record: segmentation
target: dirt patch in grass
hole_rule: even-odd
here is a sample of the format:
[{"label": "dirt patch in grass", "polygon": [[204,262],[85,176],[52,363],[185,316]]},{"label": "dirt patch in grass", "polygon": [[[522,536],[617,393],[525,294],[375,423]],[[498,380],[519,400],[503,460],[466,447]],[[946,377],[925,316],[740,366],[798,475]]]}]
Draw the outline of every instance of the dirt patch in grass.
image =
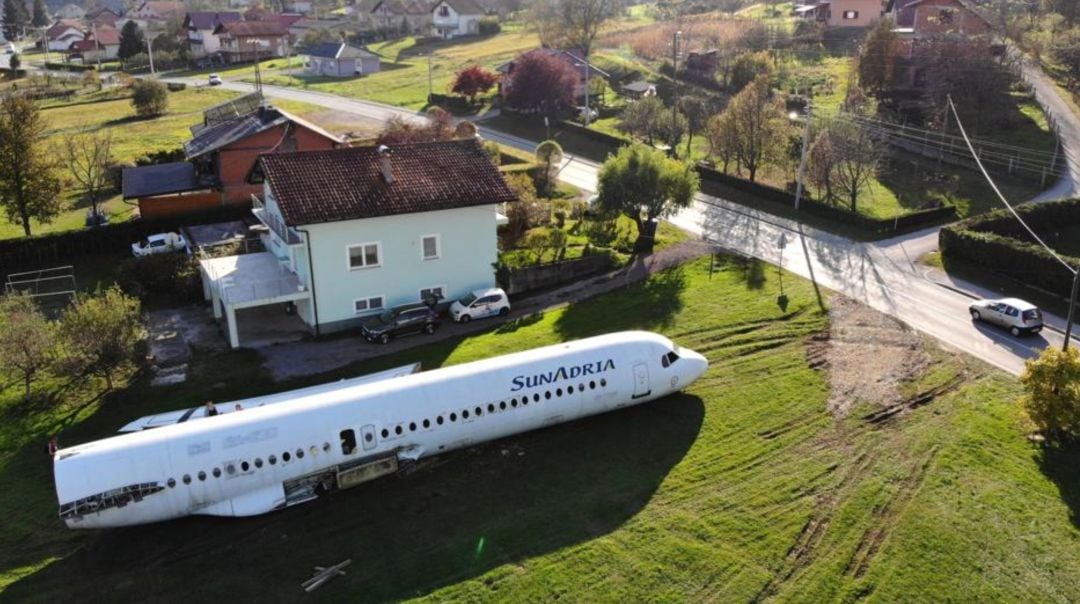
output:
[{"label": "dirt patch in grass", "polygon": [[373,136],[380,132],[385,124],[379,121],[342,111],[328,109],[309,113],[305,113],[302,117],[334,133],[352,138],[364,138]]},{"label": "dirt patch in grass", "polygon": [[845,416],[857,405],[865,404],[884,409],[895,408],[906,399],[902,386],[923,374],[930,364],[931,359],[917,334],[900,322],[849,298],[834,294],[830,306],[830,325],[829,330],[808,347],[808,357],[812,365],[824,367],[828,373],[831,395],[827,404],[830,412],[839,417]]}]

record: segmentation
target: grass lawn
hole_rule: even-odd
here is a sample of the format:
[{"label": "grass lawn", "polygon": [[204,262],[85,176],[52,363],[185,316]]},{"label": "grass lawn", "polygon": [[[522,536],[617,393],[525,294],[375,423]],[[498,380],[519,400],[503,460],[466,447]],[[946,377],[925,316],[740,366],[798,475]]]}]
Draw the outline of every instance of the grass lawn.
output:
[{"label": "grass lawn", "polygon": [[[809,339],[827,325],[810,282],[784,274],[785,311],[778,307],[776,269],[751,262],[725,262],[713,275],[705,258],[623,291],[510,324],[487,334],[417,347],[402,354],[288,384],[271,384],[250,350],[198,357],[187,384],[151,390],[139,379],[102,403],[93,401],[95,383],[83,381],[49,403],[20,406],[14,385],[1,393],[0,456],[4,529],[0,534],[0,601],[207,599],[220,597],[296,599],[313,566],[353,559],[349,572],[318,591],[323,600],[531,601],[743,601],[772,597],[782,600],[850,601],[870,596],[879,601],[1066,601],[1080,599],[1080,532],[1076,527],[1080,493],[1077,452],[1044,451],[1027,441],[1015,401],[1019,391],[1015,379],[935,350],[930,370],[903,389],[911,395],[962,378],[957,388],[884,423],[870,424],[859,409],[839,420],[824,410],[829,386],[807,358]],[[44,441],[59,426],[64,444],[102,437],[137,415],[310,384],[418,360],[428,369],[628,327],[654,329],[709,356],[712,368],[685,393],[661,401],[443,456],[398,477],[384,478],[311,504],[250,519],[195,519],[87,534],[59,527]]]}]

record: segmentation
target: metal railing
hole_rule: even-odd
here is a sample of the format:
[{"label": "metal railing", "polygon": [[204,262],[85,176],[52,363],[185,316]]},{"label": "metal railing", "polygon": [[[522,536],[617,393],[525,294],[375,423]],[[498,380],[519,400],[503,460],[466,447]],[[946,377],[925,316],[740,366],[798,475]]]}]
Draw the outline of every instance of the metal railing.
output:
[{"label": "metal railing", "polygon": [[306,292],[306,287],[302,285],[297,277],[294,275],[289,277],[280,279],[233,285],[226,285],[222,287],[221,296],[224,303],[231,304],[266,299]]},{"label": "metal railing", "polygon": [[265,225],[284,242],[288,245],[293,245],[302,243],[301,239],[297,233],[291,229],[281,220],[279,216],[267,210],[264,203],[255,195],[251,195],[253,208],[252,211],[256,218]]}]

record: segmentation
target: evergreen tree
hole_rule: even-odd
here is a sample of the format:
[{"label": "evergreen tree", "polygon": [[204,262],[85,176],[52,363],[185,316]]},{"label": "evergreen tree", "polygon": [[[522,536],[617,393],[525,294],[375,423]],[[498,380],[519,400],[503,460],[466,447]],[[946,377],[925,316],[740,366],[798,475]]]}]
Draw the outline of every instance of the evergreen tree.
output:
[{"label": "evergreen tree", "polygon": [[51,21],[47,6],[43,0],[34,0],[33,5],[33,13],[31,23],[34,28],[44,28],[49,26]]},{"label": "evergreen tree", "polygon": [[120,34],[120,42],[118,52],[118,57],[122,60],[126,60],[138,54],[146,52],[146,43],[143,33],[138,26],[133,20],[129,20],[122,28]]},{"label": "evergreen tree", "polygon": [[3,0],[3,9],[2,13],[3,21],[3,33],[5,38],[9,40],[15,40],[21,37],[30,23],[30,17],[22,0]]}]

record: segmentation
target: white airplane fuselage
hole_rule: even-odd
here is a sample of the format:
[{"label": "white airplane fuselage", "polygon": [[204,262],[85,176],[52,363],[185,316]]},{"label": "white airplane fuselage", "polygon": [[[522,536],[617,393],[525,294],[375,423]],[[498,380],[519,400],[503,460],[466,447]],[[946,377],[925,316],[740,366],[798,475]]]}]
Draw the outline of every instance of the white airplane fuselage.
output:
[{"label": "white airplane fuselage", "polygon": [[646,332],[619,332],[406,376],[297,397],[294,401],[104,439],[60,450],[54,457],[54,472],[61,517],[70,528],[103,528],[154,522],[191,515],[251,516],[282,508],[395,471],[400,461],[410,461],[523,432],[661,398],[687,386],[703,374],[709,365],[702,355],[678,347],[663,336]]}]

